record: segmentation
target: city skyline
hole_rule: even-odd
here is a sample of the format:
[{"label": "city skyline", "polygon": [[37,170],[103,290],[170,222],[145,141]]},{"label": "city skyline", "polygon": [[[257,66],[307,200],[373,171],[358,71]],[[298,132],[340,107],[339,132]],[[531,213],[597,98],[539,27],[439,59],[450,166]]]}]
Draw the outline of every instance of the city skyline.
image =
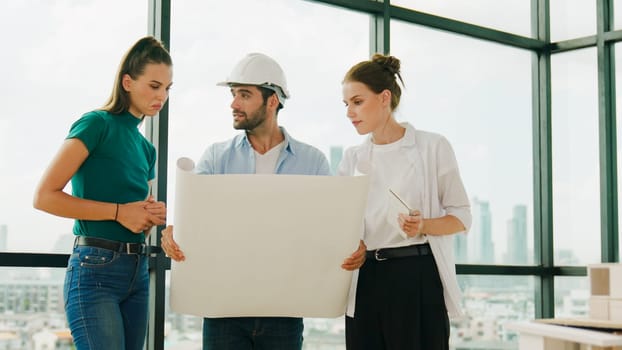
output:
[{"label": "city skyline", "polygon": [[[461,275],[459,279],[463,294],[462,302],[466,317],[451,321],[452,329],[450,343],[452,349],[472,348],[484,343],[492,350],[518,349],[517,334],[504,328],[504,323],[533,319],[535,311],[534,298],[534,279],[528,276],[475,276]],[[22,268],[2,268],[0,283],[0,326],[0,349],[39,349],[28,345],[43,341],[70,345],[62,305],[62,292],[63,274],[50,273],[60,269],[28,269],[28,273]],[[344,317],[332,319],[305,318],[304,350],[345,350]],[[200,346],[202,333],[201,317],[166,312],[166,330],[165,347],[170,350],[185,349],[189,346]],[[565,278],[556,283],[556,315],[563,316],[581,317],[587,314],[587,299],[589,295],[588,278]],[[168,300],[168,290],[164,296]],[[168,310],[168,301],[164,302]]]}]

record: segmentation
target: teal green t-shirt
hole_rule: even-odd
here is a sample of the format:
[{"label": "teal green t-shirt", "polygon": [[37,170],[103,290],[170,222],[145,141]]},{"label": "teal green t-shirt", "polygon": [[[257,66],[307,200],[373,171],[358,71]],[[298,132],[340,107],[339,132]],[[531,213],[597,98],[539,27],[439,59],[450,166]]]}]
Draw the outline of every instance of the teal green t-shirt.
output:
[{"label": "teal green t-shirt", "polygon": [[[119,115],[114,115],[105,111],[97,110],[85,114],[72,125],[67,139],[73,138],[81,140],[89,151],[87,158],[72,178],[73,195],[82,198],[105,202],[118,203],[124,203],[145,200],[149,193],[149,181],[155,177],[155,168],[156,156],[155,147],[137,130],[141,120],[127,112]],[[103,221],[76,220],[73,231],[75,235],[90,236],[125,242],[141,242],[145,240],[144,234],[134,234],[117,222],[111,220]]]}]

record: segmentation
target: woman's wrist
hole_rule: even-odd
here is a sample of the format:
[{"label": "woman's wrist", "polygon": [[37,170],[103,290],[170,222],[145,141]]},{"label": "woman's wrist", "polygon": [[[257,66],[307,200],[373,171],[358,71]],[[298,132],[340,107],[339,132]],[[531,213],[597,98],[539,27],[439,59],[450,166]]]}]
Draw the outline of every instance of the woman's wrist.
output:
[{"label": "woman's wrist", "polygon": [[115,213],[114,215],[114,219],[112,219],[116,222],[118,220],[119,208],[119,203],[116,203]]}]

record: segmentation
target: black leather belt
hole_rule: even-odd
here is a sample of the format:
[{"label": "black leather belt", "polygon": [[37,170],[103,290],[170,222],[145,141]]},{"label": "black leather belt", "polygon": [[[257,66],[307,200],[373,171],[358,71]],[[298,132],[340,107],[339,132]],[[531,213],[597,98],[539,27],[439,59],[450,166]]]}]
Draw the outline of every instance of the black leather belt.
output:
[{"label": "black leather belt", "polygon": [[366,251],[366,259],[369,259],[379,261],[383,261],[389,259],[400,258],[414,256],[420,256],[431,255],[432,253],[429,243],[419,244],[402,247],[390,248],[383,248],[375,250]]},{"label": "black leather belt", "polygon": [[161,247],[149,246],[144,243],[132,243],[116,241],[93,237],[77,236],[74,243],[74,247],[79,246],[90,246],[130,254],[147,255],[161,252]]}]

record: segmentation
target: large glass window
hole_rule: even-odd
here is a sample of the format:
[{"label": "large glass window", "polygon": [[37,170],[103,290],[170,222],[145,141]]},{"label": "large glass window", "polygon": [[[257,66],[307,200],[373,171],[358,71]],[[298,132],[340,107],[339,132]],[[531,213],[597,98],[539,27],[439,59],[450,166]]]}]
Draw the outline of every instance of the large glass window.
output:
[{"label": "large glass window", "polygon": [[65,317],[63,299],[63,287],[64,269],[0,268],[0,348],[9,350],[18,349],[49,349],[68,350],[72,349],[73,341],[69,331]]},{"label": "large glass window", "polygon": [[392,22],[392,53],[402,60],[402,76],[406,85],[397,115],[399,120],[410,122],[417,128],[442,134],[449,140],[455,151],[466,190],[472,200],[473,225],[467,235],[459,234],[455,239],[455,252],[458,263],[499,264],[527,264],[533,262],[533,220],[531,89],[531,57],[529,52],[399,22]]},{"label": "large glass window", "polygon": [[[70,253],[73,239],[72,230],[73,220],[58,217],[35,210],[32,206],[33,192],[43,172],[62,143],[72,123],[84,113],[102,106],[110,94],[118,64],[127,48],[147,32],[147,7],[144,1],[127,2],[122,0],[71,1],[67,0],[45,1],[0,1],[0,31],[6,34],[3,38],[3,58],[0,73],[4,80],[0,87],[3,111],[0,118],[0,252],[27,252]],[[65,320],[63,297],[64,269],[26,268],[0,268],[0,349],[73,349],[73,342]]]},{"label": "large glass window", "polygon": [[463,292],[463,305],[466,316],[452,322],[450,345],[455,349],[518,349],[518,337],[516,333],[505,329],[505,323],[530,320],[534,318],[534,278],[529,276],[508,276],[460,275],[458,279]]},{"label": "large glass window", "polygon": [[596,1],[577,1],[555,0],[550,0],[550,37],[552,42],[554,42],[588,36],[595,35],[597,30],[596,23]]},{"label": "large glass window", "polygon": [[[622,76],[619,72],[619,69],[622,69],[622,53],[620,44],[614,44],[615,55],[616,79],[616,88],[615,86],[616,96],[611,97],[616,99],[616,121],[617,135],[616,139],[617,145],[617,150],[616,154],[617,158],[617,180],[618,194],[617,196],[619,204],[622,199]],[[620,228],[622,221],[622,207],[618,204],[618,224]],[[622,240],[619,240],[619,245],[618,249],[622,249]],[[621,232],[619,228],[617,232]],[[621,7],[622,3],[620,3]]]},{"label": "large glass window", "polygon": [[[0,118],[0,175],[0,250],[50,252],[62,241],[64,235],[71,234],[73,221],[38,211],[32,208],[33,192],[43,172],[62,143],[72,123],[84,113],[102,106],[110,94],[117,67],[125,51],[140,37],[147,33],[147,6],[143,1],[101,0],[84,2],[67,0],[47,1],[6,1],[0,3],[0,31],[12,35],[4,35],[3,44],[4,56],[0,71],[5,80],[0,88],[3,112]],[[70,252],[69,244],[63,252]]]},{"label": "large glass window", "polygon": [[170,269],[166,274],[165,305],[165,312],[166,316],[165,325],[165,339],[164,348],[176,350],[179,349],[200,349],[202,342],[202,324],[203,318],[191,315],[175,313],[170,310]]},{"label": "large glass window", "polygon": [[555,277],[555,317],[560,318],[566,318],[587,317],[589,312],[590,285],[588,277]]},{"label": "large glass window", "polygon": [[426,0],[391,0],[391,4],[398,6],[470,23],[528,37],[531,36],[530,2],[522,0],[506,0],[502,1],[490,0],[448,1]]},{"label": "large glass window", "polygon": [[622,9],[622,0],[615,0],[613,1],[614,15],[614,21],[613,28],[617,30],[618,29],[622,28],[622,11],[619,10]]},{"label": "large glass window", "polygon": [[[280,63],[285,72],[292,97],[279,114],[279,121],[293,137],[316,146],[326,154],[334,165],[338,160],[344,147],[358,143],[361,139],[346,118],[341,92],[341,81],[348,68],[355,63],[369,57],[369,16],[358,13],[304,1],[272,0],[269,6],[262,2],[248,0],[232,2],[183,1],[173,3],[171,50],[175,62],[174,91],[176,98],[170,105],[168,194],[169,222],[174,223],[174,204],[175,162],[180,157],[189,157],[196,161],[209,144],[231,138],[239,132],[233,129],[230,106],[231,96],[228,88],[214,85],[226,78],[236,62],[249,52],[260,52],[270,55]],[[332,342],[336,333],[343,345],[342,318],[328,322],[308,321],[304,330],[314,335],[308,340],[326,338],[326,342]],[[175,332],[185,332],[184,327]],[[232,18],[224,14],[235,14]]]},{"label": "large glass window", "polygon": [[598,95],[596,59],[596,50],[591,48],[553,55],[551,59],[552,111],[553,216],[555,257],[555,265],[582,265],[600,261],[600,213],[598,113]]}]

